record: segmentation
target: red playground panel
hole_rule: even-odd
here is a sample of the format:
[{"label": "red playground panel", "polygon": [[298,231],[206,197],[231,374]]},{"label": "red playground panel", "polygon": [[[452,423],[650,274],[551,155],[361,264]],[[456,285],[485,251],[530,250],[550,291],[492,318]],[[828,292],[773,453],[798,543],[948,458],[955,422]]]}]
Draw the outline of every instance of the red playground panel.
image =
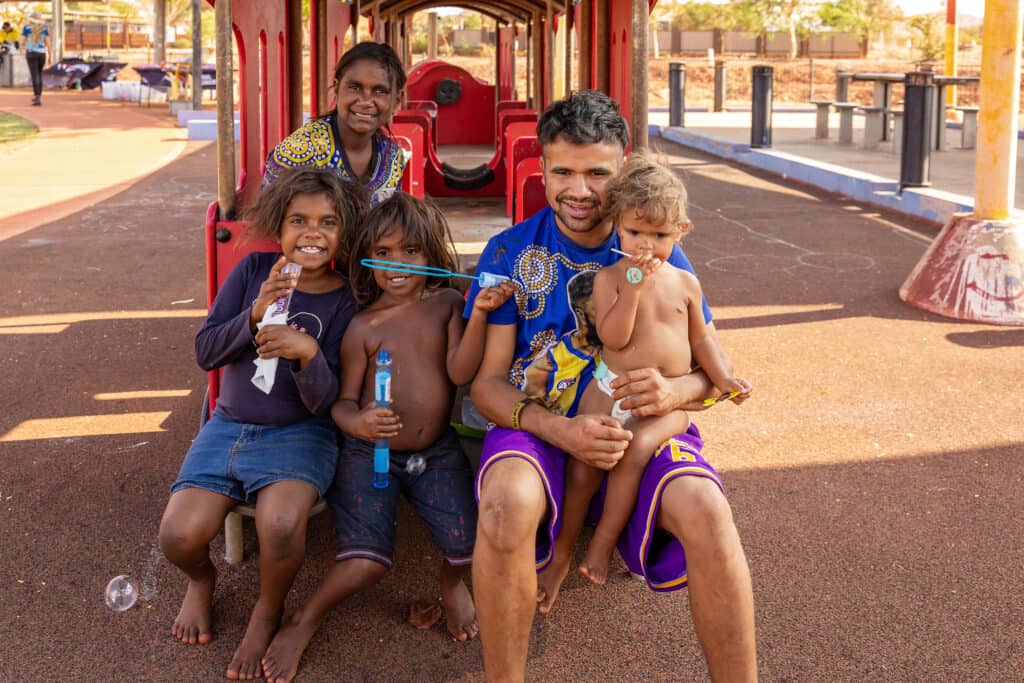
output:
[{"label": "red playground panel", "polygon": [[[222,284],[235,266],[250,253],[262,251],[279,252],[281,246],[274,240],[246,238],[244,234],[248,224],[243,221],[217,221],[218,205],[216,201],[211,203],[207,211],[205,231],[206,243],[207,287],[207,307],[211,306]],[[208,385],[209,389],[209,410],[211,415],[219,392],[220,370],[209,371]]]},{"label": "red playground panel", "polygon": [[408,160],[403,174],[402,190],[416,197],[421,198],[425,197],[425,170],[426,160],[424,150],[424,135],[421,127],[415,124],[401,123],[392,124],[394,138],[406,153]]},{"label": "red playground panel", "polygon": [[407,85],[408,100],[412,101],[429,100],[437,104],[436,135],[436,144],[490,144],[494,140],[495,104],[495,87],[477,79],[464,69],[440,60],[425,60],[409,71]]},{"label": "red playground panel", "polygon": [[[520,162],[528,158],[540,157],[541,152],[537,137],[532,135],[525,135],[509,141],[506,147],[507,151],[506,164],[507,169],[517,169]],[[508,173],[506,181],[506,216],[514,216],[514,202],[516,183],[515,173]]]},{"label": "red playground panel", "polygon": [[498,137],[496,137],[496,145],[501,145],[507,128],[514,123],[527,122],[532,123],[535,129],[538,116],[535,110],[529,109],[514,108],[512,109],[505,109],[497,113],[497,125]]},{"label": "red playground panel", "polygon": [[514,220],[517,224],[544,208],[547,204],[544,188],[543,179],[539,157],[532,157],[521,161],[515,170],[517,192],[516,196]]}]

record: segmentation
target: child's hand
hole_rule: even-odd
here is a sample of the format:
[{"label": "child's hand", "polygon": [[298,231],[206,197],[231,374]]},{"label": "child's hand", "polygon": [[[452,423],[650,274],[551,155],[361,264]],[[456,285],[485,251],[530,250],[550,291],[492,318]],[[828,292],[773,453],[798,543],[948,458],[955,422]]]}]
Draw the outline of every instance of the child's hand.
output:
[{"label": "child's hand", "polygon": [[750,383],[743,379],[731,377],[720,383],[716,384],[716,388],[722,392],[722,394],[727,394],[736,391],[741,392],[730,400],[735,404],[740,405],[750,397],[752,390]]},{"label": "child's hand", "polygon": [[298,281],[297,276],[280,272],[288,260],[282,255],[271,269],[267,279],[261,286],[256,300],[252,306],[250,320],[250,329],[255,330],[257,325],[263,318],[267,309],[279,298],[287,295],[293,291]]},{"label": "child's hand", "polygon": [[258,355],[262,358],[282,358],[301,361],[304,368],[317,355],[319,348],[317,342],[311,335],[293,328],[285,324],[266,325],[255,334]]},{"label": "child's hand", "polygon": [[380,408],[371,406],[360,411],[351,427],[351,435],[366,441],[374,441],[378,439],[389,439],[397,437],[402,427],[399,417],[389,408]]},{"label": "child's hand", "polygon": [[474,310],[486,312],[491,312],[496,310],[507,301],[509,297],[513,295],[515,291],[515,284],[510,280],[506,280],[496,286],[480,289],[473,303]]},{"label": "child's hand", "polygon": [[642,274],[643,278],[632,284],[641,285],[665,262],[649,253],[640,253],[629,258],[632,267],[640,270]]}]

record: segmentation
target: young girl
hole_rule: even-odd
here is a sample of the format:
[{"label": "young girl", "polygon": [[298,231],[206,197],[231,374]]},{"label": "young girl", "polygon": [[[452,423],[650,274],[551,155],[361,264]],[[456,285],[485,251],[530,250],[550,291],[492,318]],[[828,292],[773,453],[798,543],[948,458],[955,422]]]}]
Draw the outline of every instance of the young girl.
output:
[{"label": "young girl", "polygon": [[363,41],[342,55],[336,67],[334,77],[335,107],[325,115],[302,126],[277,145],[268,156],[264,176],[264,186],[274,182],[283,169],[296,166],[311,166],[329,168],[345,178],[356,180],[368,187],[373,205],[379,203],[399,189],[406,160],[403,151],[390,135],[385,133],[400,102],[406,81],[406,76],[399,58],[388,44]]},{"label": "young girl", "polygon": [[[249,680],[260,675],[260,661],[279,624],[284,600],[303,559],[308,511],[331,484],[337,459],[335,432],[328,413],[338,394],[338,359],[342,335],[356,311],[356,303],[343,278],[330,265],[341,253],[369,206],[363,188],[328,171],[299,168],[283,173],[279,183],[265,190],[247,216],[255,235],[277,239],[282,253],[252,253],[240,262],[227,278],[196,338],[197,361],[204,370],[223,369],[221,389],[213,416],[200,431],[186,455],[161,522],[160,541],[164,555],[187,575],[190,583],[171,633],[183,642],[204,644],[212,640],[211,609],[216,573],[209,557],[209,544],[233,506],[240,502],[256,503],[256,526],[260,548],[260,593],[244,637],[227,668],[227,678]],[[270,393],[257,388],[252,381],[255,359],[279,359]],[[260,325],[269,306],[291,294],[287,324]],[[302,266],[298,278],[281,272],[286,262]]]},{"label": "young girl", "polygon": [[[612,553],[634,507],[644,468],[663,442],[688,430],[689,416],[680,409],[658,418],[635,418],[612,399],[611,382],[620,374],[633,369],[655,367],[667,378],[689,374],[694,359],[724,396],[737,391],[732,400],[739,404],[749,396],[752,387],[744,380],[731,376],[725,354],[714,337],[708,334],[701,307],[702,295],[699,281],[691,273],[665,264],[676,242],[692,227],[686,215],[686,191],[676,174],[643,154],[633,154],[608,189],[609,208],[616,221],[621,251],[629,254],[616,263],[597,272],[593,284],[593,312],[601,349],[591,381],[583,392],[578,412],[613,415],[634,434],[623,457],[609,475],[603,512],[579,571],[596,584],[605,584]],[[554,562],[566,565],[585,518],[590,501],[605,474],[571,457],[568,462],[563,524],[554,553]],[[566,567],[558,567],[551,575],[564,577]]]},{"label": "young girl", "polygon": [[[482,358],[487,313],[499,307],[514,291],[510,282],[484,290],[476,297],[468,323],[463,323],[464,297],[441,280],[396,270],[369,270],[358,263],[363,258],[455,270],[456,260],[445,218],[433,204],[399,193],[371,210],[351,258],[351,284],[359,300],[366,305],[356,316],[343,339],[341,393],[331,413],[344,434],[344,443],[328,501],[334,514],[338,549],[336,562],[304,608],[288,620],[266,653],[263,671],[269,681],[290,681],[296,674],[301,656],[328,610],[347,597],[378,583],[392,565],[396,510],[400,492],[404,494],[429,527],[432,539],[444,555],[440,575],[440,595],[450,635],[457,640],[469,640],[477,635],[473,602],[463,581],[471,561],[477,518],[471,466],[448,424],[456,386],[470,383]],[[391,408],[375,408],[374,382],[377,354],[386,348],[392,363]],[[373,488],[373,441],[390,438],[390,472],[388,488]],[[406,466],[412,458],[423,459],[426,468],[420,473]]]}]

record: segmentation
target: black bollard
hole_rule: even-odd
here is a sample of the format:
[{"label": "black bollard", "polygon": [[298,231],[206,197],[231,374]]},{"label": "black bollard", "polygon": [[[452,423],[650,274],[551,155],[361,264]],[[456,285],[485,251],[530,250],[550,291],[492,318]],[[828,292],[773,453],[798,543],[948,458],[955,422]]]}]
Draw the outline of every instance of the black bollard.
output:
[{"label": "black bollard", "polygon": [[753,66],[752,73],[752,112],[751,135],[751,148],[772,147],[772,103],[773,67],[765,65]]},{"label": "black bollard", "polygon": [[907,187],[925,187],[930,185],[930,153],[933,136],[934,103],[935,97],[934,75],[930,70],[906,73],[904,87],[904,107],[900,172],[900,189]]},{"label": "black bollard", "polygon": [[718,112],[723,111],[726,99],[726,75],[727,77],[726,62],[719,60],[714,63],[714,82],[713,105],[713,111]]},{"label": "black bollard", "polygon": [[669,125],[675,127],[681,127],[685,126],[685,90],[686,68],[683,63],[669,63],[669,95],[670,99],[669,120]]}]

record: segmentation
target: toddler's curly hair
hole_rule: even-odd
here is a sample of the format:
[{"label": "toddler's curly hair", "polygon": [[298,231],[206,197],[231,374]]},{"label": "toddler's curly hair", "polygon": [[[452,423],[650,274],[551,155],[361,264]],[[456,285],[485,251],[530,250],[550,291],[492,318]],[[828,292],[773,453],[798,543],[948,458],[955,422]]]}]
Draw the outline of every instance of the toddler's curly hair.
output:
[{"label": "toddler's curly hair", "polygon": [[691,229],[691,223],[687,215],[687,192],[680,178],[670,169],[647,152],[634,152],[627,159],[619,173],[609,184],[607,196],[610,214],[616,221],[628,211],[632,211],[641,219],[652,225],[669,225],[685,234]]}]

